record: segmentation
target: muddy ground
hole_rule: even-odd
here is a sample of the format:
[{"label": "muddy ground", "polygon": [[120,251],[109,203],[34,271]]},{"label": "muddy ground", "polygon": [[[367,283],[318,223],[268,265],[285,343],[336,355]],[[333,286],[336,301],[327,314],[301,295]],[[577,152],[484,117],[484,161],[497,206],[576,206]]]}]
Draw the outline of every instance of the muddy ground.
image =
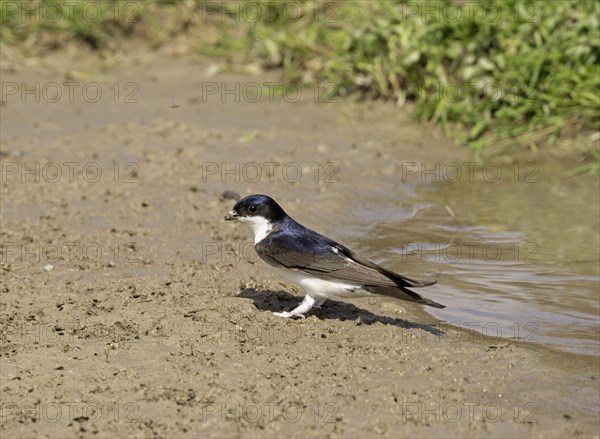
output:
[{"label": "muddy ground", "polygon": [[[1,124],[2,177],[1,426],[2,438],[140,437],[598,437],[599,359],[555,352],[540,346],[491,339],[442,325],[420,307],[391,300],[357,299],[346,303],[330,301],[305,320],[280,319],[270,313],[295,307],[302,296],[268,269],[253,253],[251,231],[222,219],[234,201],[220,197],[224,190],[271,194],[296,219],[351,246],[361,246],[349,231],[356,220],[353,207],[384,189],[389,202],[400,206],[409,187],[400,180],[402,161],[471,160],[468,151],[448,145],[437,131],[411,123],[407,112],[390,104],[356,103],[346,98],[317,105],[314,90],[304,90],[300,98],[255,100],[250,84],[277,81],[277,74],[226,74],[209,62],[160,54],[150,58],[141,52],[102,63],[75,49],[35,59],[2,56],[3,98]],[[402,267],[406,274],[421,278],[428,268],[410,263]],[[437,286],[430,288],[430,298],[444,303],[443,273]]]}]

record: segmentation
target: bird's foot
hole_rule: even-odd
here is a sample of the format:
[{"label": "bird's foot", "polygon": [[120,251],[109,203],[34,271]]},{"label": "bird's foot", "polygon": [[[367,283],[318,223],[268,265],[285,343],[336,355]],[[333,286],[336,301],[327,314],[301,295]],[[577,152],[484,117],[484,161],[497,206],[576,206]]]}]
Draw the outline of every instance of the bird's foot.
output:
[{"label": "bird's foot", "polygon": [[292,317],[299,317],[302,319],[306,318],[304,314],[309,312],[310,310],[316,302],[311,296],[307,294],[300,305],[289,312],[286,311],[282,312],[275,312],[273,313],[275,316],[287,318]]},{"label": "bird's foot", "polygon": [[300,313],[295,314],[291,312],[283,311],[285,312],[273,312],[273,315],[280,317],[287,318],[294,317],[298,317],[302,319],[303,319],[307,318],[302,314],[298,314]]}]

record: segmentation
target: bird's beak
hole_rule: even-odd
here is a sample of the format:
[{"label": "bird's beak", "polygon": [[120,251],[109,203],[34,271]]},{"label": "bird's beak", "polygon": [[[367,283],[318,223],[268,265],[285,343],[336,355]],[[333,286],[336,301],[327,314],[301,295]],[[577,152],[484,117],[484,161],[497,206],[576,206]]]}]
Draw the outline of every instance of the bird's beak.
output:
[{"label": "bird's beak", "polygon": [[224,219],[227,221],[235,220],[238,218],[238,214],[233,210],[232,210],[225,215]]}]

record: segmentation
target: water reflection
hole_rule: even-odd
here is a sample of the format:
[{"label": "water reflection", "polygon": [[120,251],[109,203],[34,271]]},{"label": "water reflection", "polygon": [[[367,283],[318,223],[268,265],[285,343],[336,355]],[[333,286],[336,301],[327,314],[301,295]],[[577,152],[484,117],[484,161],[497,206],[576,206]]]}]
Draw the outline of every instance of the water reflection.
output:
[{"label": "water reflection", "polygon": [[558,164],[552,167],[540,165],[537,181],[527,182],[509,179],[493,183],[482,179],[417,184],[413,197],[393,212],[385,212],[389,221],[383,221],[361,237],[360,244],[367,254],[375,254],[391,268],[410,275],[440,275],[439,284],[431,289],[431,298],[449,306],[443,310],[428,310],[441,319],[463,326],[474,325],[486,334],[534,342],[547,343],[566,351],[600,355],[599,329],[600,297],[600,211],[598,179],[565,177],[566,171]]}]

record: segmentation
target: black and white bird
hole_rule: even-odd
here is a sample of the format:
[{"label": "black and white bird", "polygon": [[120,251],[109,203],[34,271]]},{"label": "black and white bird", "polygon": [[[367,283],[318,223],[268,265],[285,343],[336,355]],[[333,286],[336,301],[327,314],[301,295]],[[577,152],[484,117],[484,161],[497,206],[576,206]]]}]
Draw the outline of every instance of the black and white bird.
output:
[{"label": "black and white bird", "polygon": [[435,284],[436,280],[426,281],[417,281],[393,272],[361,257],[348,248],[300,224],[293,219],[271,198],[265,195],[251,195],[238,201],[231,212],[225,216],[225,220],[239,220],[247,223],[253,228],[256,252],[266,263],[273,267],[285,278],[301,287],[306,294],[301,304],[291,311],[275,312],[274,315],[282,317],[302,317],[314,307],[319,307],[328,297],[346,298],[382,295],[443,309],[445,306],[423,297],[406,287],[423,287]]}]

